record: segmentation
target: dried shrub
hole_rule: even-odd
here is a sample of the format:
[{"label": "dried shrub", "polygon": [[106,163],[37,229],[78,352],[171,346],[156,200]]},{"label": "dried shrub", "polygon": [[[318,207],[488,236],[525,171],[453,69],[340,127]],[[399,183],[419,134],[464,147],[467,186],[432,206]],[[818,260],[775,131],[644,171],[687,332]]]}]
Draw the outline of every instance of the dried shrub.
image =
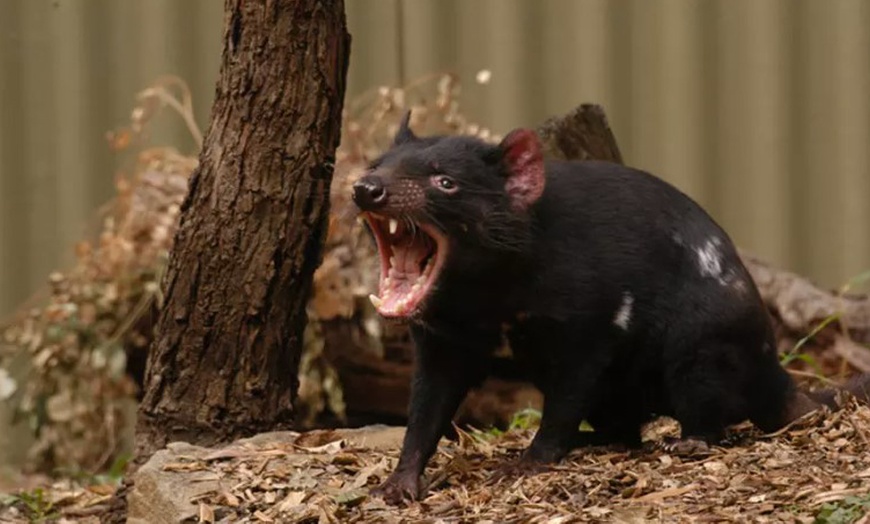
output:
[{"label": "dried shrub", "polygon": [[[139,93],[128,125],[106,135],[112,150],[125,153],[126,165],[115,177],[116,195],[100,214],[100,230],[93,241],[81,241],[75,248],[76,260],[71,270],[50,274],[46,299],[37,307],[25,307],[0,329],[0,400],[13,404],[17,418],[27,420],[36,437],[28,456],[31,468],[49,472],[59,468],[98,471],[108,467],[129,444],[122,436],[133,427],[130,407],[136,396],[136,385],[126,371],[129,358],[142,358],[150,342],[152,319],[161,304],[160,281],[168,257],[188,179],[197,164],[196,151],[185,155],[170,147],[149,147],[151,124],[167,108],[174,110],[182,119],[199,147],[203,138],[195,123],[190,93],[185,83],[176,77],[163,77]],[[406,109],[413,109],[412,128],[421,133],[470,134],[489,140],[499,140],[489,130],[467,120],[459,110],[460,85],[454,74],[429,75],[403,87],[379,87],[347,103],[331,194],[332,212],[323,263],[315,274],[300,372],[299,411],[303,427],[327,411],[339,419],[345,416],[339,377],[323,355],[323,322],[338,318],[356,318],[362,335],[376,348],[384,330],[379,317],[365,298],[377,288],[376,248],[354,217],[349,201],[350,185],[366,163],[388,146]],[[478,82],[487,83],[488,72],[480,72]],[[20,384],[13,378],[24,375]]]},{"label": "dried shrub", "polygon": [[[146,350],[150,332],[139,328],[141,320],[151,314],[159,301],[159,285],[189,177],[197,159],[168,147],[147,148],[149,126],[162,107],[175,106],[188,123],[193,121],[189,93],[183,81],[167,76],[139,94],[128,126],[108,135],[110,146],[117,151],[131,151],[127,166],[115,176],[116,197],[100,212],[100,230],[94,239],[84,240],[75,245],[75,263],[70,270],[49,275],[48,297],[42,305],[18,314],[3,327],[0,365],[22,368],[24,379],[19,387],[7,372],[6,400],[13,402],[17,419],[25,419],[36,436],[28,457],[31,467],[49,472],[58,468],[95,471],[108,467],[128,444],[121,435],[133,425],[130,416],[137,386],[126,372],[128,353]],[[172,92],[173,87],[180,92],[180,99]]]}]

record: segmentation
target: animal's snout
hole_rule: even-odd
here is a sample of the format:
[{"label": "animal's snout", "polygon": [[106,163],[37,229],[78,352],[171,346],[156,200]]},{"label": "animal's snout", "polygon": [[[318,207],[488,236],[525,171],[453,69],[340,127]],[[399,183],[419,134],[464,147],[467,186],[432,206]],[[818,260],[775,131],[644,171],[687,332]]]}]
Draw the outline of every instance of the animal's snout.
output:
[{"label": "animal's snout", "polygon": [[375,210],[385,205],[387,201],[387,191],[380,177],[368,175],[353,183],[353,200],[359,208],[365,211]]}]

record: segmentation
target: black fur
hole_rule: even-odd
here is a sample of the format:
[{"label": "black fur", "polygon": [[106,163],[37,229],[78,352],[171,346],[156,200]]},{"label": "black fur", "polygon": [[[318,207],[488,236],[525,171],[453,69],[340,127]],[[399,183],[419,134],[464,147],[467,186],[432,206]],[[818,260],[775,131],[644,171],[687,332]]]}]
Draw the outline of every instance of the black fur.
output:
[{"label": "black fur", "polygon": [[[771,323],[756,288],[727,234],[692,200],[672,186],[645,172],[611,163],[547,161],[543,196],[526,212],[516,211],[505,191],[505,181],[514,174],[503,149],[466,136],[417,138],[407,132],[397,145],[374,163],[371,176],[381,177],[388,188],[398,180],[417,180],[425,189],[425,205],[406,214],[411,219],[435,225],[447,234],[451,246],[443,273],[411,328],[418,352],[407,433],[398,468],[378,491],[392,500],[419,496],[419,477],[467,391],[486,377],[491,353],[498,345],[504,323],[519,365],[530,372],[546,398],[541,426],[523,460],[529,464],[558,461],[577,443],[579,423],[585,418],[595,427],[596,441],[639,445],[641,424],[658,415],[671,415],[681,423],[684,438],[718,439],[727,425],[749,419],[764,430],[774,430],[818,405],[799,393],[789,375],[779,365]],[[457,194],[446,195],[426,183],[433,174],[448,174],[460,184]]]}]

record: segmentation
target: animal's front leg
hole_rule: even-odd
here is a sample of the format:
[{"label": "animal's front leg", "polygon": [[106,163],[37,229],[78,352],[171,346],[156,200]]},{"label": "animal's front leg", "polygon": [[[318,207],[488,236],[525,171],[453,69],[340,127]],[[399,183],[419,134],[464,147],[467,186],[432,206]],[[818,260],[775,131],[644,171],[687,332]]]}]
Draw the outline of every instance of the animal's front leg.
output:
[{"label": "animal's front leg", "polygon": [[447,340],[420,329],[413,329],[412,333],[417,347],[415,371],[412,386],[408,424],[398,465],[396,469],[383,484],[374,490],[373,494],[381,496],[390,503],[397,503],[406,498],[415,500],[422,496],[420,478],[428,461],[435,451],[439,440],[449,428],[453,416],[469,389],[483,378],[483,354],[479,345],[469,346],[467,341]]}]

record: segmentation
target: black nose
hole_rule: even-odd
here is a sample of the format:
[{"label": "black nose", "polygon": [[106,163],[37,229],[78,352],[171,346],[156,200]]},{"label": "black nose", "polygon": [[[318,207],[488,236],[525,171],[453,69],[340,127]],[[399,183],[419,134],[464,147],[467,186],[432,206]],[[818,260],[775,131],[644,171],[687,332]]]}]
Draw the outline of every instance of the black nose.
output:
[{"label": "black nose", "polygon": [[387,192],[380,178],[373,176],[365,176],[353,184],[353,201],[363,210],[371,210],[376,209],[386,204]]}]

